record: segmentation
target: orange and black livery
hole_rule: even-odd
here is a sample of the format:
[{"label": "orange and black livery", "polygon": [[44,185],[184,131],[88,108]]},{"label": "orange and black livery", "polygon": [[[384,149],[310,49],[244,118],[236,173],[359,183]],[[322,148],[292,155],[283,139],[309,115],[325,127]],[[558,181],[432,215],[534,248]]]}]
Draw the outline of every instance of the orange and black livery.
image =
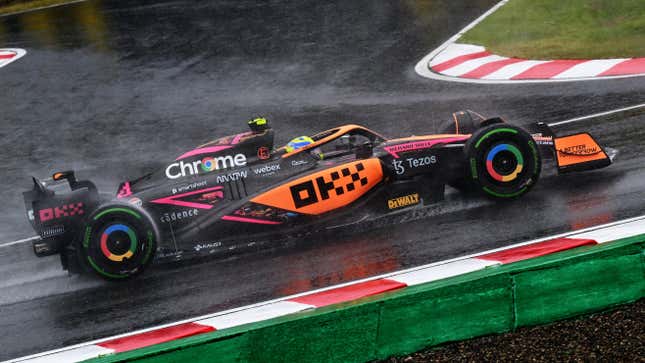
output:
[{"label": "orange and black livery", "polygon": [[544,160],[553,160],[560,173],[601,168],[610,165],[615,151],[600,146],[588,132],[557,137],[546,125],[539,125],[534,133],[496,118],[485,118],[471,111],[461,111],[453,114],[438,133],[390,139],[361,125],[348,124],[301,138],[307,142],[300,148],[274,146],[274,131],[263,117],[248,122],[250,130],[211,141],[183,153],[156,171],[119,184],[115,194],[108,196],[99,193],[92,181],[77,180],[74,171],[56,172],[51,179],[33,179],[33,189],[24,193],[27,216],[40,237],[32,245],[37,256],[60,254],[63,267],[71,271],[89,270],[107,279],[118,280],[138,275],[154,260],[177,260],[196,255],[225,253],[254,245],[256,241],[272,235],[295,235],[378,219],[385,215],[440,202],[447,186],[500,200],[520,198],[538,182]]}]

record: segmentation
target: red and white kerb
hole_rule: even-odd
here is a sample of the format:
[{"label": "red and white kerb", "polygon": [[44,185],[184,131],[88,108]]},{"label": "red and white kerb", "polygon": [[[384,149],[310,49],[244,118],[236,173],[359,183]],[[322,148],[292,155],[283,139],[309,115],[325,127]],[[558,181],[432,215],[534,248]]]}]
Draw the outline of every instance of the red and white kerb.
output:
[{"label": "red and white kerb", "polygon": [[1,68],[16,60],[20,58],[26,54],[26,51],[22,49],[17,49],[12,48],[8,49],[0,49],[0,68]]}]

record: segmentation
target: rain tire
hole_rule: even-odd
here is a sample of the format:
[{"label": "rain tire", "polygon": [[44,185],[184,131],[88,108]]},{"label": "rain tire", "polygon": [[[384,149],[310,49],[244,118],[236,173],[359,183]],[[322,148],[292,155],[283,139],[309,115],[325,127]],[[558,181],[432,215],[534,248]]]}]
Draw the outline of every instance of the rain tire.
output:
[{"label": "rain tire", "polygon": [[469,185],[469,189],[475,190],[493,199],[512,199],[520,197],[529,191],[538,181],[541,170],[541,157],[536,144],[530,134],[518,127],[503,123],[504,124],[494,124],[477,130],[466,143],[465,150],[468,171],[465,185]]},{"label": "rain tire", "polygon": [[157,237],[154,226],[149,217],[140,210],[126,205],[115,204],[104,206],[96,210],[89,218],[78,247],[79,257],[88,268],[101,277],[108,280],[124,280],[135,276],[141,273],[149,266],[153,259],[156,251]]}]

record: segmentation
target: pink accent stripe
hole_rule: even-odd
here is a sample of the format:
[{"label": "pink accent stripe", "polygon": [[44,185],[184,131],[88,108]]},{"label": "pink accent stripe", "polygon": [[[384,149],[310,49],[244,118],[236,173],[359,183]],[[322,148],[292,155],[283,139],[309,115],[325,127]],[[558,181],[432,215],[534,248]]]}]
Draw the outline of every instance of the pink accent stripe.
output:
[{"label": "pink accent stripe", "polygon": [[222,220],[238,222],[249,223],[262,224],[273,225],[282,224],[282,222],[272,221],[262,220],[249,218],[234,216],[228,216],[228,215],[221,218]]},{"label": "pink accent stripe", "polygon": [[252,133],[253,132],[244,132],[246,133],[241,133],[236,135],[233,139],[231,143],[233,145],[234,145],[238,144],[241,138]]},{"label": "pink accent stripe", "polygon": [[441,72],[448,69],[458,65],[469,60],[485,57],[491,55],[491,53],[487,51],[481,51],[483,52],[478,52],[464,55],[453,58],[444,62],[438,64],[431,67],[433,71],[437,72]]},{"label": "pink accent stripe", "polygon": [[187,323],[129,336],[96,344],[102,347],[115,350],[118,353],[132,350],[153,345],[204,333],[215,331],[214,327],[193,323]]},{"label": "pink accent stripe", "polygon": [[633,58],[622,62],[615,65],[606,71],[597,76],[610,76],[619,75],[638,74],[645,73],[645,58]]},{"label": "pink accent stripe", "polygon": [[399,157],[398,153],[422,149],[426,149],[438,144],[454,142],[467,140],[471,136],[464,136],[460,137],[455,137],[440,139],[424,140],[401,144],[383,147],[386,151],[396,158],[400,158]]},{"label": "pink accent stripe", "polygon": [[525,61],[524,59],[511,58],[491,62],[483,65],[471,71],[461,75],[460,77],[465,78],[481,78],[486,76],[500,69],[504,66],[520,62]]},{"label": "pink accent stripe", "polygon": [[12,58],[16,56],[16,54],[0,54],[0,59],[8,59]]},{"label": "pink accent stripe", "polygon": [[569,69],[578,64],[583,63],[589,60],[555,60],[549,62],[536,65],[519,74],[516,75],[510,78],[519,80],[524,79],[547,79],[557,75]]},{"label": "pink accent stripe", "polygon": [[223,189],[222,185],[210,188],[198,190],[190,192],[161,198],[151,201],[152,203],[173,205],[193,208],[204,209],[210,209],[213,207],[212,205],[178,200],[175,199],[196,194],[219,190]]},{"label": "pink accent stripe", "polygon": [[192,156],[199,155],[209,153],[213,153],[228,149],[232,147],[233,146],[227,145],[225,146],[217,146],[201,148],[195,149],[191,151],[185,153],[180,156],[175,160],[178,160],[183,159]]},{"label": "pink accent stripe", "polygon": [[355,284],[316,293],[295,298],[288,300],[291,301],[320,307],[333,304],[355,300],[361,298],[399,289],[407,286],[407,284],[387,279],[379,279]]},{"label": "pink accent stripe", "polygon": [[594,245],[598,243],[594,240],[588,239],[562,238],[556,238],[558,239],[549,240],[529,245],[514,248],[476,257],[478,259],[497,261],[505,264],[528,259],[546,255],[586,245]]}]

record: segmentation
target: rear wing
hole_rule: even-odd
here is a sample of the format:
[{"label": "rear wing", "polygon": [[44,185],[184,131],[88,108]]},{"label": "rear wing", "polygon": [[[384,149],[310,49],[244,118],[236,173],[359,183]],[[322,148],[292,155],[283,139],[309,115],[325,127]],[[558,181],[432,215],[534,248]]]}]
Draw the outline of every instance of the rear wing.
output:
[{"label": "rear wing", "polygon": [[66,245],[75,239],[83,224],[84,219],[99,202],[99,196],[96,186],[90,181],[77,181],[72,171],[55,173],[51,179],[43,181],[32,177],[33,189],[23,192],[23,197],[29,222],[41,238],[34,243],[34,251],[37,256],[45,256],[57,253]]}]

